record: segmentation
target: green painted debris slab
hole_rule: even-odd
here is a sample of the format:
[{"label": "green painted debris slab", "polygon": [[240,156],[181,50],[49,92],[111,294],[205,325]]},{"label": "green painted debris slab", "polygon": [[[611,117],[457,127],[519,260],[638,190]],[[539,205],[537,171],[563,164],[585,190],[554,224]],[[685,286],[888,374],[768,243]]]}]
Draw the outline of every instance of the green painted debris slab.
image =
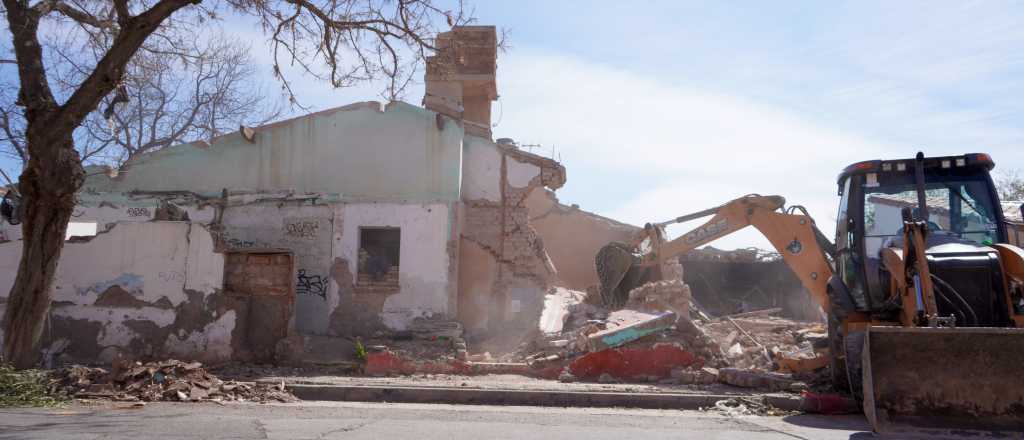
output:
[{"label": "green painted debris slab", "polygon": [[676,321],[676,314],[672,312],[664,312],[651,314],[632,310],[620,310],[614,312],[609,316],[608,321],[611,326],[609,328],[590,335],[587,342],[588,350],[594,352],[617,347],[671,327]]}]

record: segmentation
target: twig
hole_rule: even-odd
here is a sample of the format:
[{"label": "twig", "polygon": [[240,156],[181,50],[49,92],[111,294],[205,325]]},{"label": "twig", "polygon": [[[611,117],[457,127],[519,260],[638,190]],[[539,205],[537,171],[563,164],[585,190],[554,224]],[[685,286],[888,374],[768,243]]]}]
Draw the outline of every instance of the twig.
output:
[{"label": "twig", "polygon": [[761,349],[766,359],[770,362],[773,362],[765,346],[745,330],[737,323],[730,317],[725,317],[725,319],[738,329],[742,334],[752,341],[755,345]]},{"label": "twig", "polygon": [[777,307],[775,308],[771,308],[748,312],[734,314],[728,315],[725,317],[734,318],[740,318],[751,317],[776,314],[781,312],[782,308]]}]

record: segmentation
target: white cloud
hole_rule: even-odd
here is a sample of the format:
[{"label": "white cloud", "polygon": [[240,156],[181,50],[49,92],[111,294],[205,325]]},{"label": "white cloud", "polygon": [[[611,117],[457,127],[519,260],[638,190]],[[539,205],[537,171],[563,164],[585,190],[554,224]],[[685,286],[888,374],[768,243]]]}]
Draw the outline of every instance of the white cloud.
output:
[{"label": "white cloud", "polygon": [[[827,235],[834,229],[834,212],[837,201],[835,179],[841,168],[852,162],[886,156],[900,149],[826,127],[783,109],[725,94],[672,84],[573,58],[529,50],[519,50],[501,61],[502,121],[497,134],[512,133],[523,141],[556,146],[569,168],[569,181],[581,179],[585,188],[574,190],[574,202],[614,218],[635,224],[666,219],[714,206],[742,195],[752,193],[784,195],[790,203],[805,205]],[[755,233],[747,231],[715,242],[716,247],[770,246]],[[603,185],[626,185],[630,194],[627,199],[608,201]],[[593,175],[611,175],[607,182],[592,182]],[[697,224],[690,224],[675,233],[682,232]]]}]

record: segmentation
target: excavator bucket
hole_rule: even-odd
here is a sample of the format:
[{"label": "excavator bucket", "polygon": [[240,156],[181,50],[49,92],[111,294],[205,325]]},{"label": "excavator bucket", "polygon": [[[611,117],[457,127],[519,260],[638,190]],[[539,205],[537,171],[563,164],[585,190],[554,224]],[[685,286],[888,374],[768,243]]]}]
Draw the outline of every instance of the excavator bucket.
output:
[{"label": "excavator bucket", "polygon": [[952,435],[993,435],[1024,439],[1024,329],[1012,328],[912,328],[872,326],[868,328],[862,353],[864,404],[865,414],[876,432],[885,434]]}]

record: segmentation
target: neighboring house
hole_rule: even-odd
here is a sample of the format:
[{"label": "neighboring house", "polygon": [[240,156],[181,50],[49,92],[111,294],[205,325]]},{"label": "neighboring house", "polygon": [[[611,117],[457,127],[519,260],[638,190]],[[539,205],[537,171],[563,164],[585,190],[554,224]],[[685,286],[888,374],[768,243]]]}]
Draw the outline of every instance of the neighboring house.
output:
[{"label": "neighboring house", "polygon": [[1004,215],[1009,224],[1008,231],[1009,239],[1010,243],[1020,246],[1024,246],[1024,201],[1003,201],[1002,204]]},{"label": "neighboring house", "polygon": [[[558,281],[557,270],[532,222],[542,214],[550,221],[571,210],[553,199],[530,210],[527,197],[559,188],[565,183],[565,169],[556,161],[518,149],[512,141],[494,142],[491,137],[490,103],[495,100],[496,40],[494,26],[459,27],[439,37],[440,54],[428,61],[425,108],[403,103],[356,103],[197,142],[174,146],[133,158],[119,170],[89,167],[70,229],[92,237],[70,237],[59,265],[46,341],[68,338],[72,358],[108,360],[122,352],[137,356],[173,356],[206,360],[269,359],[305,336],[368,336],[399,332],[434,323],[458,320],[472,331],[517,331],[530,327],[539,315],[545,290]],[[0,309],[12,284],[20,253],[20,228],[2,224],[2,231],[10,241],[0,244]],[[555,236],[573,231],[570,224],[553,225],[552,240],[571,247],[574,240]],[[584,252],[560,253],[593,264],[588,243]],[[573,275],[574,288],[586,283],[586,275]]]}]

